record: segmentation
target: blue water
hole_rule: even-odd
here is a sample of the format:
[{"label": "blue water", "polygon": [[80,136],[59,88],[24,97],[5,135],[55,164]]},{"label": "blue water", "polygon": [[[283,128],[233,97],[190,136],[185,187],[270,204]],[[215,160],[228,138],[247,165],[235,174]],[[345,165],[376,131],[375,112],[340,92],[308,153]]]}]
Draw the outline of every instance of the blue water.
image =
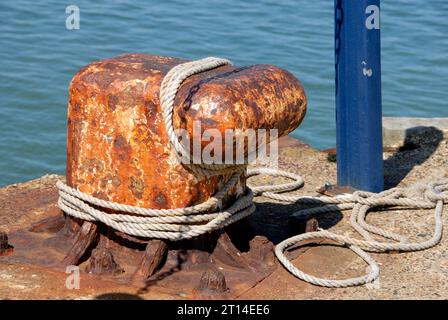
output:
[{"label": "blue water", "polygon": [[[303,125],[292,134],[318,148],[335,146],[333,38],[333,0],[271,0],[245,1],[241,0],[135,1],[66,1],[3,1],[0,5],[0,186],[37,177],[49,172],[64,173],[65,168],[66,110],[68,85],[71,78],[79,68],[93,61],[128,52],[142,52],[194,59],[211,55],[226,57],[241,65],[263,63],[278,65],[293,72],[304,84],[309,100],[309,109]],[[448,0],[382,0],[382,22],[383,102],[384,116],[448,116]],[[65,7],[72,4],[79,6],[81,19],[79,30],[66,30],[65,25]]]}]

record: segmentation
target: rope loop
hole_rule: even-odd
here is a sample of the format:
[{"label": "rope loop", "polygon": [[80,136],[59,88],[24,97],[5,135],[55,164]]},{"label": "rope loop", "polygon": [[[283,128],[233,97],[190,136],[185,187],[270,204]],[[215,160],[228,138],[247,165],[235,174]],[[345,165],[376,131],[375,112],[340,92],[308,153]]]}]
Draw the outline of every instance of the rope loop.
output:
[{"label": "rope loop", "polygon": [[429,184],[424,193],[424,198],[431,202],[436,203],[439,201],[446,201],[448,198],[448,192],[445,191],[447,187],[446,184],[440,183],[442,182],[438,182]]},{"label": "rope loop", "polygon": [[[298,278],[309,283],[319,286],[335,288],[339,288],[362,285],[375,281],[379,276],[380,272],[378,264],[375,261],[370,255],[358,247],[353,245],[349,245],[337,238],[332,233],[325,231],[319,231],[315,232],[309,232],[287,239],[280,243],[275,248],[275,254],[283,266],[291,273]],[[292,245],[310,239],[314,240],[319,239],[336,240],[341,245],[351,250],[365,261],[369,266],[369,273],[364,276],[340,280],[325,279],[313,276],[302,271],[295,267],[289,260],[284,253],[285,250]]]},{"label": "rope loop", "polygon": [[177,65],[167,72],[162,81],[160,89],[160,101],[165,127],[172,147],[176,155],[182,159],[182,163],[190,170],[198,176],[207,177],[232,173],[236,171],[242,171],[246,168],[246,164],[204,164],[198,159],[191,155],[180,142],[174,130],[173,123],[174,100],[178,90],[185,79],[195,74],[211,70],[224,65],[231,65],[230,61],[226,59],[213,57],[206,58]]},{"label": "rope loop", "polygon": [[258,175],[267,175],[287,178],[295,181],[281,184],[258,186],[250,186],[255,196],[263,195],[266,193],[279,192],[283,192],[295,190],[300,188],[304,185],[304,181],[302,177],[298,175],[291,172],[283,171],[271,168],[265,167],[256,167],[258,168],[248,169],[246,175],[247,178]]}]

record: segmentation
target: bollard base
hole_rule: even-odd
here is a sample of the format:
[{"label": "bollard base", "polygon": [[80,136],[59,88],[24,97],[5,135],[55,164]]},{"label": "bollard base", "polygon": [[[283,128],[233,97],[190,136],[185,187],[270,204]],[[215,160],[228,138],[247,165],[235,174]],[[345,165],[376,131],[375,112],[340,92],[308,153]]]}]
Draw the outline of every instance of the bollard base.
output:
[{"label": "bollard base", "polygon": [[[54,281],[42,284],[43,290],[48,286],[49,296],[57,282],[63,288],[66,284],[65,280],[74,267],[79,267],[81,281],[80,286],[93,292],[122,291],[134,292],[138,296],[164,296],[197,299],[221,299],[236,298],[257,284],[272,273],[278,265],[274,258],[272,242],[263,236],[257,236],[247,218],[222,230],[200,236],[192,240],[175,242],[134,238],[109,229],[100,224],[76,221],[65,217],[62,212],[54,208],[57,204],[51,203],[41,209],[46,213],[37,221],[22,221],[19,227],[8,234],[8,242],[14,244],[14,254],[2,254],[1,262],[21,268],[27,266],[38,269],[40,275],[51,275]],[[55,189],[50,189],[44,197],[54,199]],[[80,228],[74,228],[73,224],[78,224]]]}]

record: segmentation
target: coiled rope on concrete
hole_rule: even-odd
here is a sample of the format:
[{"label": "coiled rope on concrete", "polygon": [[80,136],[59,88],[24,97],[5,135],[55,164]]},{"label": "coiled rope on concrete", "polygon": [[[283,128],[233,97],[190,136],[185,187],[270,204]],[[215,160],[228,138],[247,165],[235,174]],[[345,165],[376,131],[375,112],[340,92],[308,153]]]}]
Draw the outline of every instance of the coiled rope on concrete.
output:
[{"label": "coiled rope on concrete", "polygon": [[[365,240],[339,235],[326,230],[306,233],[289,238],[278,244],[275,249],[275,254],[284,267],[294,275],[302,280],[316,285],[328,287],[341,287],[354,286],[369,283],[379,278],[379,267],[373,258],[366,252],[374,252],[379,253],[391,251],[399,251],[404,252],[424,250],[433,247],[441,241],[443,227],[442,216],[444,203],[448,203],[448,179],[426,185],[412,186],[408,188],[394,188],[377,194],[358,191],[352,194],[333,197],[309,197],[287,196],[270,193],[264,193],[263,195],[273,199],[290,202],[309,204],[313,202],[319,206],[300,210],[292,215],[313,215],[351,209],[350,224]],[[344,280],[332,280],[319,278],[305,273],[295,267],[283,253],[287,248],[301,241],[320,238],[333,240],[349,248],[361,257],[370,267],[369,274],[362,277],[352,278]],[[420,242],[408,242],[405,237],[368,224],[365,219],[368,212],[374,209],[393,207],[413,209],[434,209],[434,216],[435,224],[433,236],[428,240]],[[373,239],[372,234],[378,235],[397,242],[380,242]]]},{"label": "coiled rope on concrete", "polygon": [[[304,181],[299,175],[271,168],[263,168],[247,169],[246,177],[262,174],[288,178],[294,181],[278,185],[256,186],[248,187],[245,194],[241,196],[227,209],[221,210],[223,197],[237,184],[240,177],[246,169],[246,164],[201,164],[186,164],[195,174],[206,177],[231,173],[230,178],[216,194],[203,203],[186,208],[164,209],[142,208],[99,199],[68,186],[60,181],[56,182],[60,196],[58,202],[59,207],[69,215],[86,221],[99,221],[115,229],[130,235],[176,241],[195,237],[222,228],[243,218],[254,212],[253,196],[264,196],[278,201],[295,203],[310,206],[291,215],[312,216],[331,212],[351,209],[350,225],[365,239],[361,240],[336,234],[326,230],[306,233],[289,238],[278,244],[275,249],[275,254],[283,266],[295,276],[312,284],[328,287],[343,287],[360,285],[375,281],[379,276],[379,268],[376,262],[367,252],[407,251],[423,250],[432,247],[440,242],[443,226],[442,219],[443,205],[448,202],[448,179],[426,185],[417,185],[407,188],[394,188],[377,194],[359,191],[349,194],[332,197],[322,196],[318,197],[287,195],[282,193],[302,188]],[[295,267],[283,253],[287,248],[302,241],[319,238],[333,240],[349,248],[370,265],[370,272],[365,276],[341,280],[322,279],[305,273]],[[365,220],[368,212],[374,209],[389,207],[424,209],[434,209],[435,229],[431,239],[417,243],[408,243],[405,237],[368,224]],[[178,65],[169,71],[163,80],[160,91],[160,98],[164,121],[171,144],[178,156],[189,159],[189,155],[175,134],[172,122],[174,98],[182,82],[189,76],[230,63],[228,60],[211,57]],[[373,239],[372,234],[378,235],[398,242],[380,242]],[[118,214],[113,214],[102,211],[98,207],[123,212]]]}]

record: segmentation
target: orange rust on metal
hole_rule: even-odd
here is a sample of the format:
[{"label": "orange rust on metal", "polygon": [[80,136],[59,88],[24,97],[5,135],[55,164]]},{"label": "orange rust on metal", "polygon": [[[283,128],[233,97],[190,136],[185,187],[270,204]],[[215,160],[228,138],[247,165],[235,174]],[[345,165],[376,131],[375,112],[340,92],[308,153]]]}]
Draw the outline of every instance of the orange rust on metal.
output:
[{"label": "orange rust on metal", "polygon": [[331,197],[344,194],[351,194],[355,192],[357,190],[349,186],[327,185],[321,187],[316,191],[319,193]]},{"label": "orange rust on metal", "polygon": [[[126,54],[114,58],[93,63],[81,69],[73,78],[70,86],[68,120],[68,137],[67,180],[68,184],[97,197],[131,205],[153,208],[165,208],[184,207],[204,201],[210,197],[227,177],[215,177],[199,181],[179,163],[172,152],[163,122],[159,100],[159,89],[163,77],[173,66],[187,61],[173,58],[142,54]],[[175,99],[173,119],[175,128],[184,128],[193,136],[193,121],[201,120],[202,130],[216,128],[224,135],[225,129],[278,129],[278,136],[285,135],[297,127],[305,115],[306,99],[302,85],[291,73],[269,65],[256,65],[246,67],[224,66],[192,76],[183,83]]]},{"label": "orange rust on metal", "polygon": [[147,245],[144,253],[139,265],[133,275],[133,279],[137,281],[141,279],[145,280],[154,275],[163,264],[163,260],[166,259],[166,255],[168,251],[168,247],[165,241],[154,239],[156,240],[149,241]]},{"label": "orange rust on metal", "polygon": [[[130,205],[156,209],[185,207],[205,201],[220,188],[229,176],[206,178],[196,177],[181,164],[172,150],[164,125],[159,98],[159,91],[162,80],[168,71],[186,60],[142,54],[128,54],[93,63],[80,70],[72,79],[69,92],[67,158],[66,180],[68,184],[96,197]],[[86,265],[84,270],[96,274],[129,277],[137,283],[143,282],[145,290],[160,283],[173,288],[196,288],[195,295],[234,295],[255,285],[275,269],[273,245],[266,237],[256,235],[254,227],[246,218],[222,230],[199,236],[194,239],[176,242],[140,239],[122,234],[103,225],[67,217],[65,226],[54,236],[53,244],[64,243],[61,239],[69,239],[65,246],[68,251],[62,264]],[[198,138],[194,128],[197,120],[201,122],[200,135],[207,129],[217,129],[224,139],[222,152],[226,152],[225,138],[227,129],[240,129],[235,133],[244,136],[249,129],[277,129],[279,137],[286,135],[300,124],[306,112],[306,98],[300,82],[288,72],[269,65],[239,67],[227,65],[195,75],[185,80],[179,89],[174,102],[173,123],[175,128],[184,128],[193,139]],[[239,184],[222,201],[226,208],[244,189],[245,177],[241,177]],[[34,230],[53,230],[54,221],[35,226]],[[200,140],[203,149],[209,142]],[[232,147],[236,149],[236,137]],[[135,256],[128,258],[131,251]]]},{"label": "orange rust on metal", "polygon": [[[99,241],[94,241],[84,257],[79,262],[82,280],[80,290],[71,290],[65,286],[68,276],[66,267],[60,263],[71,247],[77,242],[72,231],[67,229],[57,203],[58,192],[54,184],[60,177],[48,177],[0,190],[0,218],[3,231],[7,231],[8,240],[3,242],[15,248],[0,255],[0,268],[12,276],[5,283],[7,290],[0,290],[8,298],[76,298],[94,297],[100,299],[104,298],[129,297],[125,293],[148,298],[192,298],[233,299],[247,294],[249,290],[269,275],[278,267],[273,252],[273,242],[279,242],[288,236],[288,218],[292,207],[266,202],[257,205],[257,213],[228,227],[221,233],[210,233],[188,241],[168,242],[168,252],[159,251],[160,246],[155,246],[155,252],[142,240],[119,237],[111,230],[106,230],[104,225],[98,224]],[[307,146],[282,137],[279,146],[287,146],[306,150]],[[308,247],[303,247],[292,252],[288,250],[288,256],[293,257],[303,253]],[[275,296],[278,290],[264,286],[263,292]],[[281,271],[280,276],[285,282],[290,275]],[[209,273],[217,268],[222,275]],[[27,290],[14,286],[20,282]],[[263,178],[251,178],[261,183]],[[260,290],[253,290],[255,295],[260,295]],[[157,264],[158,271],[153,274],[153,269]],[[138,271],[142,277],[133,277]],[[310,259],[304,255],[301,261]],[[279,152],[281,159],[285,152]],[[85,242],[78,242],[81,247]],[[166,254],[166,259],[159,259]],[[8,286],[12,282],[14,288]],[[273,279],[279,279],[277,274]]]},{"label": "orange rust on metal", "polygon": [[10,246],[8,240],[8,236],[6,232],[4,232],[0,231],[0,255],[5,255],[11,252],[12,252],[12,246]]}]

